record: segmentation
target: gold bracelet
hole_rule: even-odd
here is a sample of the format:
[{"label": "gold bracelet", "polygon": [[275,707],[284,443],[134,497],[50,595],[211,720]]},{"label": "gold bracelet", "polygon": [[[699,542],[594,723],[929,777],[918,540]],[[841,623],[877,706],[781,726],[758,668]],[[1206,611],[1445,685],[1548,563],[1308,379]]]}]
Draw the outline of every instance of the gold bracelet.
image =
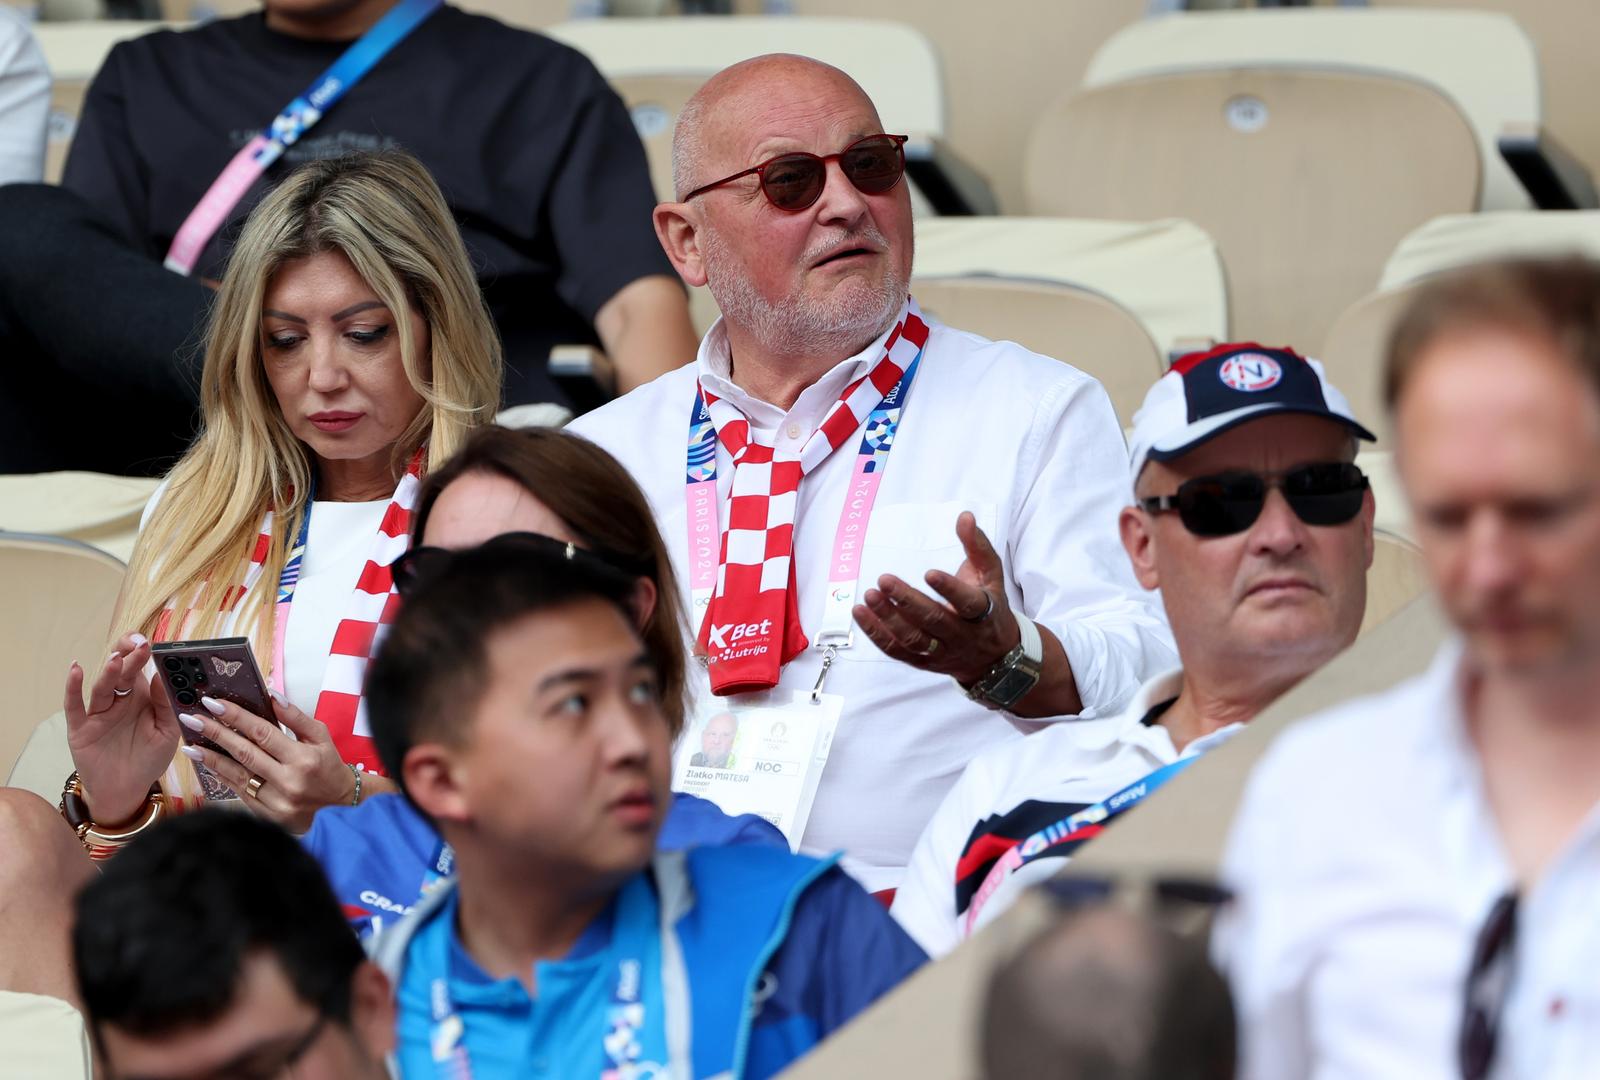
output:
[{"label": "gold bracelet", "polygon": [[79,773],[75,769],[65,782],[59,809],[68,824],[72,828],[92,860],[99,861],[107,858],[163,817],[165,799],[158,784],[153,785],[147,799],[146,808],[143,818],[131,827],[115,833],[103,832],[89,816]]}]

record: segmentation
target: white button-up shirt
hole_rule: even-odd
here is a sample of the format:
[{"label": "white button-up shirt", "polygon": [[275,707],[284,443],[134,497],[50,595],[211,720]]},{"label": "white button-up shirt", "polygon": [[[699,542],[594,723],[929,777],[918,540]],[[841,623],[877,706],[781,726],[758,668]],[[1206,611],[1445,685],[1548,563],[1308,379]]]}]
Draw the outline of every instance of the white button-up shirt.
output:
[{"label": "white button-up shirt", "polygon": [[[1048,826],[1100,802],[1169,763],[1205,753],[1243,729],[1234,723],[1191,742],[1180,756],[1167,729],[1152,712],[1172,702],[1182,690],[1183,674],[1179,668],[1147,681],[1121,715],[1106,720],[1057,725],[1023,740],[994,748],[972,762],[944,800],[917,844],[890,913],[932,958],[944,955],[967,937],[967,913],[977,891],[1003,853]],[[1080,844],[1058,845],[1008,874],[976,915],[974,929],[981,929],[1015,902],[1026,888],[1059,872]]]},{"label": "white button-up shirt", "polygon": [[[1354,701],[1294,726],[1275,743],[1253,773],[1232,832],[1223,872],[1239,899],[1217,930],[1216,951],[1235,988],[1245,1040],[1245,1077],[1260,1078],[1451,1080],[1458,1076],[1457,1047],[1472,949],[1494,902],[1515,886],[1462,715],[1462,646],[1451,642],[1424,675],[1381,695]],[[1498,1030],[1495,1077],[1546,1080],[1600,1077],[1600,807],[1596,807],[1569,845],[1519,903],[1512,983]]]},{"label": "white button-up shirt", "polygon": [[[1115,524],[1130,489],[1125,444],[1108,398],[1096,380],[1063,363],[944,326],[925,315],[931,335],[905,406],[861,554],[861,592],[887,572],[927,591],[921,575],[932,568],[954,573],[965,557],[954,527],[959,512],[972,511],[1005,562],[1009,603],[1057,635],[1068,655],[1087,718],[1116,713],[1144,678],[1176,662],[1159,600],[1134,582]],[[1004,716],[969,701],[953,680],[892,661],[858,630],[828,675],[826,690],[843,696],[844,710],[801,847],[810,853],[846,851],[845,867],[872,891],[896,887],[919,833],[965,764],[988,747],[1021,737]],[[696,364],[674,371],[575,421],[571,429],[601,444],[627,467],[650,500],[688,602],[685,451],[697,377],[716,396],[736,406],[779,452],[796,453],[846,387],[880,360],[888,333],[805,389],[788,411],[752,397],[730,380],[730,350],[720,321],[703,340]],[[859,437],[830,455],[801,481],[793,546],[802,626],[813,641],[821,618],[832,546]],[[779,686],[809,691],[818,677],[822,654],[813,648],[782,667]],[[724,527],[733,463],[719,443],[717,483]],[[693,664],[694,692],[708,694],[703,668]]]}]

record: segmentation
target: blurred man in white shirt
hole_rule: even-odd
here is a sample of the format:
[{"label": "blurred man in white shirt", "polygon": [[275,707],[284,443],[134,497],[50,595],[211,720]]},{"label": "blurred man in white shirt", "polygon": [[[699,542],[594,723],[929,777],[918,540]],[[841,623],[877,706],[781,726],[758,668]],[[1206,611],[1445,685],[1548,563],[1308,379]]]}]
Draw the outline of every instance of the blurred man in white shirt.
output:
[{"label": "blurred man in white shirt", "polygon": [[846,850],[845,866],[873,891],[896,887],[916,837],[959,771],[979,750],[1020,736],[1011,718],[1089,718],[1116,713],[1148,675],[1172,663],[1172,642],[1157,605],[1138,589],[1118,548],[1115,521],[1128,481],[1120,425],[1100,384],[1065,364],[940,325],[907,299],[913,240],[901,137],[885,132],[873,104],[844,72],[797,56],[766,56],[734,66],[710,80],[681,113],[673,145],[678,201],[656,208],[656,229],[673,264],[691,285],[708,284],[724,315],[702,341],[698,362],[582,418],[573,428],[603,445],[628,466],[652,502],[690,599],[691,627],[709,667],[699,690],[720,695],[836,694],[842,713],[801,844],[804,851]]},{"label": "blurred man in white shirt", "polygon": [[43,179],[51,80],[43,54],[19,11],[0,2],[0,184],[37,182]]},{"label": "blurred man in white shirt", "polygon": [[1600,920],[1595,917],[1600,891],[1600,266],[1575,259],[1505,263],[1462,271],[1429,285],[1400,320],[1390,345],[1387,391],[1395,422],[1397,463],[1438,598],[1457,632],[1426,674],[1377,696],[1348,703],[1288,730],[1258,766],[1236,820],[1224,869],[1239,904],[1216,938],[1240,1005],[1247,1076],[1262,1078],[1579,1078],[1600,1070]]},{"label": "blurred man in white shirt", "polygon": [[1210,749],[1228,739],[1267,705],[1350,643],[1358,633],[1365,608],[1365,575],[1373,555],[1374,496],[1354,460],[1357,440],[1372,438],[1316,364],[1289,351],[1235,343],[1183,358],[1148,393],[1133,430],[1134,504],[1121,511],[1122,540],[1141,585],[1161,592],[1184,667],[1150,679],[1121,716],[1089,724],[1056,725],[1021,742],[995,748],[974,761],[947,796],[917,845],[891,912],[931,956],[943,955],[1010,905],[1027,886],[1058,871],[1080,846]]}]

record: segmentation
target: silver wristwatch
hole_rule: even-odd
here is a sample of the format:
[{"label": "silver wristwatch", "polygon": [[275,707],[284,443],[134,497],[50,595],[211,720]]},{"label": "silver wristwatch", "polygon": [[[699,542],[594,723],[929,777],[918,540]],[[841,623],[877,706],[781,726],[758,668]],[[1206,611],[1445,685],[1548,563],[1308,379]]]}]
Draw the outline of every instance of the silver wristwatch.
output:
[{"label": "silver wristwatch", "polygon": [[1043,674],[1043,656],[1042,639],[1036,626],[1023,615],[1016,615],[1020,636],[1019,642],[981,678],[966,691],[970,699],[992,708],[1009,710],[1038,684]]}]

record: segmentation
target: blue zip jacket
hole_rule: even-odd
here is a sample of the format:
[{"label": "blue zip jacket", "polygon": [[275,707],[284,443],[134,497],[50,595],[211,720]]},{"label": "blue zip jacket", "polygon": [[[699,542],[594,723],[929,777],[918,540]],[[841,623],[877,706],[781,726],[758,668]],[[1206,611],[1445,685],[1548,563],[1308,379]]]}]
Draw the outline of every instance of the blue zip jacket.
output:
[{"label": "blue zip jacket", "polygon": [[[421,897],[439,856],[440,835],[403,795],[377,793],[355,807],[327,807],[318,812],[301,842],[319,861],[349,922],[363,940],[407,914]],[[677,850],[696,846],[759,845],[787,848],[787,841],[773,825],[756,815],[729,816],[708,800],[676,792],[658,837],[657,850]]]},{"label": "blue zip jacket", "polygon": [[[687,1046],[679,1045],[673,1055],[691,1077],[761,1080],[775,1076],[905,978],[926,960],[923,953],[876,901],[834,865],[768,847],[735,846],[658,854],[649,870],[664,924],[676,938],[686,987],[662,972],[667,1030],[687,1031]],[[438,912],[452,910],[453,882],[431,892],[411,915],[379,936],[372,952],[400,992],[400,1074],[407,1080],[435,1076],[428,1040],[432,1022],[424,995],[404,993],[413,938]],[[572,1014],[572,998],[549,990],[536,1001],[529,1020],[552,1032],[594,1031],[597,1038],[572,1040],[583,1060],[542,1062],[551,1076],[590,1076],[596,1073],[595,1051],[603,1017]],[[525,1073],[527,1065],[493,1072],[481,1070],[482,1055],[473,1064],[489,1080]],[[469,1050],[474,1042],[474,1006],[461,1003]],[[476,1021],[491,1029],[504,1015],[485,1015]],[[558,1048],[541,1044],[534,1052],[548,1055]]]}]

